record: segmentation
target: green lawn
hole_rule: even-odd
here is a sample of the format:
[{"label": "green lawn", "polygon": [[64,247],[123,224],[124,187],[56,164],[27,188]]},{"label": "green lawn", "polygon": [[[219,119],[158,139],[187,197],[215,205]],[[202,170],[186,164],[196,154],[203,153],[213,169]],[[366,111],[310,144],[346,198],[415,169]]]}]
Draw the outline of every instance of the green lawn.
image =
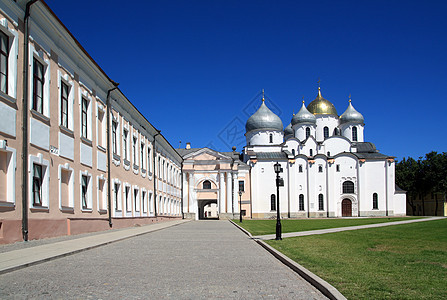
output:
[{"label": "green lawn", "polygon": [[[351,219],[287,219],[281,220],[282,228],[282,233],[304,231],[351,226],[372,224],[406,220],[417,219],[418,217],[392,217],[388,218],[373,218]],[[244,220],[240,224],[238,219],[233,221],[247,230],[253,235],[275,234],[276,227],[276,220]]]},{"label": "green lawn", "polygon": [[334,286],[349,299],[447,299],[447,219],[378,228],[365,229],[304,237],[288,238],[281,241],[270,240],[266,242],[313,272]]}]

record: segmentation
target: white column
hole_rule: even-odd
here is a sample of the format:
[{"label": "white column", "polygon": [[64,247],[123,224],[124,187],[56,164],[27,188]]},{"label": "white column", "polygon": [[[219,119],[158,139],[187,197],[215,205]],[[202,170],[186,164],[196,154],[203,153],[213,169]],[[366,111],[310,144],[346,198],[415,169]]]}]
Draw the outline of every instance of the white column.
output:
[{"label": "white column", "polygon": [[232,174],[231,172],[227,172],[226,174],[227,178],[227,191],[226,195],[227,205],[227,213],[231,213],[232,211],[231,203],[232,199],[232,188],[231,190],[232,181],[231,183],[232,178]]},{"label": "white column", "polygon": [[224,172],[220,172],[219,175],[219,198],[218,209],[220,213],[225,213],[225,180],[224,176],[225,174]]},{"label": "white column", "polygon": [[183,212],[186,213],[188,212],[188,198],[189,194],[187,177],[187,173],[183,172],[185,173],[182,173],[183,187]]},{"label": "white column", "polygon": [[238,213],[239,211],[239,199],[238,190],[239,192],[238,178],[237,173],[232,173],[233,181],[233,205],[234,213]]}]

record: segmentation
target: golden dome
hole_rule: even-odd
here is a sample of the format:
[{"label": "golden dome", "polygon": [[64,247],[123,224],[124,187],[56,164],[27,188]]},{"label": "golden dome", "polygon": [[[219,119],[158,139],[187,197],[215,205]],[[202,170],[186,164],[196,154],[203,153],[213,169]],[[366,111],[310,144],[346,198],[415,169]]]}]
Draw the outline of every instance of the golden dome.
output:
[{"label": "golden dome", "polygon": [[334,105],[329,101],[326,99],[322,97],[320,87],[318,89],[318,96],[307,106],[307,110],[313,114],[316,115],[316,114],[320,114],[333,115],[338,116],[337,112]]}]

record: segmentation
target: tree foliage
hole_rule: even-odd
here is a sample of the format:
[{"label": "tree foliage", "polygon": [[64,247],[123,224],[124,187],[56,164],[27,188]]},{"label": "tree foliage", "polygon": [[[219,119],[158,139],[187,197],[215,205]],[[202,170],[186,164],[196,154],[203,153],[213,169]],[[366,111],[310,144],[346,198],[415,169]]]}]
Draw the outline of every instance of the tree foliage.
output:
[{"label": "tree foliage", "polygon": [[419,196],[422,200],[426,194],[431,192],[436,193],[441,193],[445,194],[447,191],[447,152],[439,153],[433,151],[426,154],[424,158],[420,157],[417,161],[411,157],[405,158],[396,164],[396,184],[403,189],[407,191],[407,196],[408,202],[412,208],[414,215],[415,209],[413,201]]}]

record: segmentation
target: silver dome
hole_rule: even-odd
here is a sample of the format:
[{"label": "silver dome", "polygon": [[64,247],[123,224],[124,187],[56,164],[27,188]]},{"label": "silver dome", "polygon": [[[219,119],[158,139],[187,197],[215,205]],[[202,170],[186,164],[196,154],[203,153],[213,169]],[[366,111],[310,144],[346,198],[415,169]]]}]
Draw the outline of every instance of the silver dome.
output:
[{"label": "silver dome", "polygon": [[362,123],[364,123],[364,117],[357,111],[355,109],[352,105],[350,99],[349,104],[349,105],[345,112],[340,116],[340,122],[341,124],[349,122]]},{"label": "silver dome", "polygon": [[302,106],[298,113],[294,115],[291,121],[292,126],[301,123],[309,123],[316,124],[316,116],[309,112],[309,111],[304,104],[304,100]]},{"label": "silver dome", "polygon": [[275,114],[266,106],[264,100],[260,107],[247,121],[245,126],[246,128],[246,132],[253,131],[251,130],[269,129],[281,131],[283,130],[283,124],[280,118]]},{"label": "silver dome", "polygon": [[286,128],[285,126],[284,133],[285,136],[292,135],[294,134],[294,132],[292,128],[292,124],[290,123]]}]

